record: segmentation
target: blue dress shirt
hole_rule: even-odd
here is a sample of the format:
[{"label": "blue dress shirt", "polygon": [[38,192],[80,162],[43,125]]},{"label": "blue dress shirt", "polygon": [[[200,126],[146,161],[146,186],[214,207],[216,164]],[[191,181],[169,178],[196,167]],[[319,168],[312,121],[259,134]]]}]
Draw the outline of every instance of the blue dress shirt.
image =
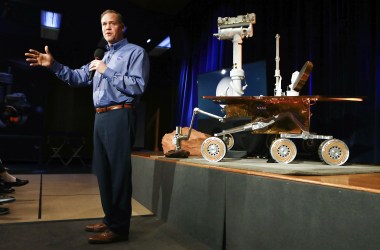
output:
[{"label": "blue dress shirt", "polygon": [[107,50],[102,60],[106,63],[107,67],[106,71],[102,74],[96,72],[92,80],[89,80],[89,63],[78,69],[72,69],[55,61],[50,69],[55,73],[58,78],[72,86],[87,86],[93,84],[93,101],[95,107],[102,107],[122,103],[133,103],[142,95],[146,88],[149,78],[149,68],[150,70],[149,58],[145,50],[140,46],[130,43],[129,43],[126,38],[114,44],[105,46]]}]

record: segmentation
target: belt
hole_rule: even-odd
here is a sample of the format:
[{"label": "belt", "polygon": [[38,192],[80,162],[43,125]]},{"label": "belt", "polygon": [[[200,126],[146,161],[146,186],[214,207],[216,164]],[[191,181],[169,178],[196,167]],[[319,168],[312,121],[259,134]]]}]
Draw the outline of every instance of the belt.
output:
[{"label": "belt", "polygon": [[121,104],[117,105],[113,105],[105,107],[102,107],[96,108],[96,113],[100,113],[107,112],[107,111],[120,109],[127,108],[132,108],[132,105],[130,104]]}]

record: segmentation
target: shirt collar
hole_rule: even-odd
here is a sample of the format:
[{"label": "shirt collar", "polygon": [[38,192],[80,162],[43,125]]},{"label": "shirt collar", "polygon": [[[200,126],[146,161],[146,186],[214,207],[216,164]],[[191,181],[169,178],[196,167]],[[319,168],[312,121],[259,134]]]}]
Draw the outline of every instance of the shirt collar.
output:
[{"label": "shirt collar", "polygon": [[117,50],[124,45],[128,43],[128,42],[127,38],[123,38],[123,39],[115,43],[110,45],[108,44],[107,43],[106,48],[109,52],[109,50]]}]

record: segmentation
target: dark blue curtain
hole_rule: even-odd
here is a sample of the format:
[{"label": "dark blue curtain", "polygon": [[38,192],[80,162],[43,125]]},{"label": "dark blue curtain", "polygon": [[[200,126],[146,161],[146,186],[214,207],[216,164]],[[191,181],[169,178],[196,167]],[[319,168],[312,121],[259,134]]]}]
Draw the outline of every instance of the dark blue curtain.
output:
[{"label": "dark blue curtain", "polygon": [[300,94],[307,95],[340,96],[365,96],[365,101],[361,103],[318,103],[312,107],[311,130],[319,134],[327,134],[343,140],[350,146],[351,162],[380,163],[380,134],[379,130],[380,94],[380,1],[360,0],[315,0],[311,1],[291,0],[226,1],[192,1],[192,6],[183,13],[182,24],[190,41],[186,49],[188,55],[182,58],[181,76],[179,80],[179,88],[177,118],[177,125],[189,126],[193,108],[197,106],[197,96],[196,79],[198,74],[232,66],[232,44],[228,41],[219,41],[211,35],[217,32],[217,16],[235,16],[254,12],[258,20],[254,27],[254,36],[243,42],[243,64],[261,60],[267,60],[267,83],[269,95],[273,95],[275,62],[275,35],[280,33],[280,67],[284,92],[290,82],[291,74],[296,70],[300,70],[307,60],[313,61],[314,67],[310,79]]},{"label": "dark blue curtain", "polygon": [[[213,38],[213,34],[217,32],[217,13],[225,11],[221,11],[214,11],[208,16],[203,17],[196,14],[193,17],[190,22],[193,26],[188,26],[186,32],[182,34],[182,41],[186,40],[187,46],[184,47],[183,57],[181,63],[179,79],[176,125],[183,126],[189,126],[192,116],[193,109],[197,106],[198,93],[197,92],[197,75],[203,73],[212,71],[222,68],[224,43],[219,41],[215,38]],[[204,20],[198,24],[197,20]],[[195,120],[194,127],[196,127],[196,118]]]},{"label": "dark blue curtain", "polygon": [[180,77],[179,81],[180,83],[178,93],[178,107],[177,111],[179,119],[179,122],[176,124],[182,127],[190,126],[190,122],[192,117],[193,108],[197,106],[197,96],[196,77],[197,71],[191,66],[189,61],[185,60],[184,59],[180,73]]}]

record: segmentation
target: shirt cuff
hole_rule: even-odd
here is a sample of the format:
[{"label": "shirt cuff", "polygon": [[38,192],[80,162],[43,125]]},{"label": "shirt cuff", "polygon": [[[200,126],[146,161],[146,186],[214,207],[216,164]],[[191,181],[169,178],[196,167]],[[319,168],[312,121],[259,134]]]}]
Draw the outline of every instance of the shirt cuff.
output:
[{"label": "shirt cuff", "polygon": [[54,60],[54,61],[51,67],[49,68],[52,72],[57,73],[61,70],[62,65],[58,62]]}]

